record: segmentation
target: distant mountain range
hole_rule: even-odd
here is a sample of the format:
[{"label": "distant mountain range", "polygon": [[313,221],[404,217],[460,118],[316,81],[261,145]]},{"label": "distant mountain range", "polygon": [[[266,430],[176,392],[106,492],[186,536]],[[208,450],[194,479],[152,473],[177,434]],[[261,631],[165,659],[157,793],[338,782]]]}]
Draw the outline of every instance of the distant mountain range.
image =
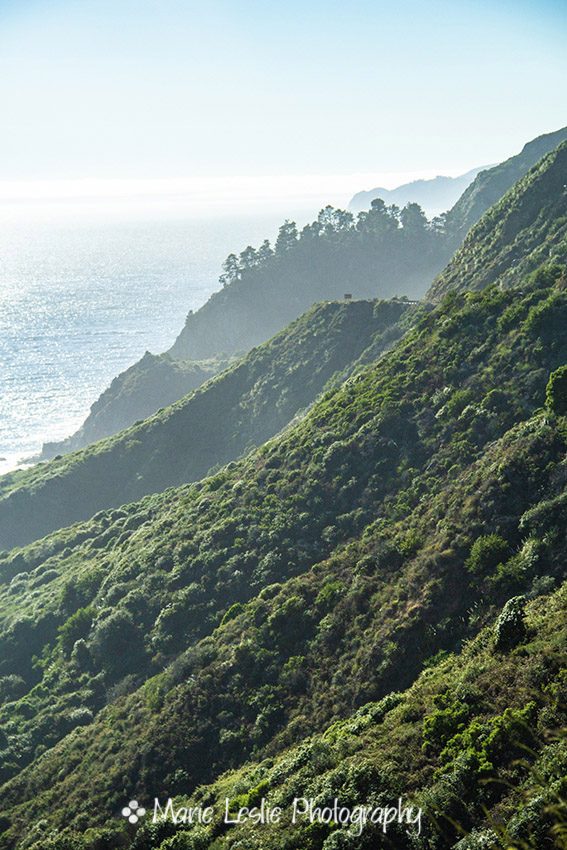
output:
[{"label": "distant mountain range", "polygon": [[473,169],[457,177],[439,176],[432,179],[419,179],[390,190],[380,187],[365,191],[357,192],[349,203],[349,210],[356,213],[370,209],[371,201],[379,197],[388,204],[395,204],[402,207],[411,202],[418,203],[429,216],[437,216],[451,208],[480,172],[494,166],[481,166]]}]

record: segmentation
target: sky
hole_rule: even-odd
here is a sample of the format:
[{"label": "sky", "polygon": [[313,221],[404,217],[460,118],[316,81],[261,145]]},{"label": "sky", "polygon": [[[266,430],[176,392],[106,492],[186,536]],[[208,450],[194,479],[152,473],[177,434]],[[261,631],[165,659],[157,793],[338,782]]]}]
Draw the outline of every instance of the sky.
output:
[{"label": "sky", "polygon": [[564,93],[567,81],[567,4],[562,0],[395,0],[278,0],[0,0],[0,199],[22,200],[115,197],[178,197],[185,192],[223,204],[227,198],[265,199],[277,193],[308,197],[325,193],[338,197],[381,184],[390,187],[418,176],[453,175],[511,156],[529,139],[567,124]]}]

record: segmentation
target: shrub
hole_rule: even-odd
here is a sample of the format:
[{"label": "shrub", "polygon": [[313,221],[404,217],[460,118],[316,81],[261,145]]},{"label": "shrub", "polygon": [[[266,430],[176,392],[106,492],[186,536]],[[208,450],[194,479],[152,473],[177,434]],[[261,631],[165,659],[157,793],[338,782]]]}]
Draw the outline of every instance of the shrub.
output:
[{"label": "shrub", "polygon": [[25,682],[23,678],[16,674],[11,674],[0,677],[0,704],[15,700],[23,696],[27,690]]},{"label": "shrub", "polygon": [[508,543],[503,538],[496,534],[489,534],[491,535],[481,536],[476,540],[471,548],[469,556],[465,564],[467,570],[474,575],[482,576],[491,573],[496,569],[498,565],[506,561],[510,553],[510,549]]},{"label": "shrub", "polygon": [[509,600],[505,605],[495,624],[495,649],[502,651],[509,650],[520,643],[526,637],[526,630],[524,618],[524,612],[526,600],[524,596],[516,596]]},{"label": "shrub", "polygon": [[142,637],[131,616],[127,613],[120,610],[117,610],[98,622],[94,631],[90,647],[93,657],[105,672],[118,675],[136,667],[142,661],[143,651]]},{"label": "shrub", "polygon": [[86,672],[92,670],[92,660],[90,652],[84,639],[78,639],[74,645],[71,654],[71,660],[81,672]]},{"label": "shrub", "polygon": [[225,624],[237,617],[244,609],[242,603],[237,602],[232,604],[229,608],[225,613],[221,621],[221,625]]},{"label": "shrub", "polygon": [[79,609],[67,619],[65,623],[58,628],[59,636],[59,642],[62,649],[66,656],[70,655],[76,642],[87,637],[91,629],[93,618],[93,610],[89,607]]},{"label": "shrub", "polygon": [[491,772],[497,767],[524,753],[526,746],[533,743],[533,736],[531,730],[536,703],[530,702],[522,709],[508,708],[501,714],[484,721],[475,717],[466,728],[451,739],[441,753],[442,761],[449,763],[463,755],[476,774],[486,774]]},{"label": "shrub", "polygon": [[423,750],[428,751],[432,750],[438,751],[459,732],[465,729],[471,711],[470,706],[454,697],[452,693],[449,692],[435,696],[434,702],[436,709],[430,714],[424,718],[423,727]]},{"label": "shrub", "polygon": [[551,373],[546,390],[546,405],[548,409],[557,415],[562,416],[567,416],[567,365],[565,365]]}]

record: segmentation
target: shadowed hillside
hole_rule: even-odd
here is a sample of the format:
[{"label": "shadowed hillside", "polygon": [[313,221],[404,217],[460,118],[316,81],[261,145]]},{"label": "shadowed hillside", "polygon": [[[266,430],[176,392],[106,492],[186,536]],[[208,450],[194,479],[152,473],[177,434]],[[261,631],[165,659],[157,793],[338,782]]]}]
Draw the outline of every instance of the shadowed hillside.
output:
[{"label": "shadowed hillside", "polygon": [[138,420],[144,419],[187,394],[227,366],[227,361],[186,362],[174,360],[167,355],[155,355],[147,352],[142,359],[116,377],[91,408],[89,415],[79,430],[65,440],[45,444],[40,459],[47,460],[58,454],[71,452],[128,427]]},{"label": "shadowed hillside", "polygon": [[357,302],[333,302],[314,308],[274,338],[180,401],[125,431],[82,450],[25,471],[12,473],[0,479],[0,545],[4,548],[22,544],[89,516],[104,508],[115,507],[153,492],[203,477],[214,466],[233,460],[253,445],[260,444],[284,427],[297,413],[310,404],[334,375],[350,368],[370,345],[375,357],[404,332],[398,321],[411,307],[403,302]]},{"label": "shadowed hillside", "polygon": [[316,302],[342,297],[346,290],[358,297],[377,298],[406,293],[420,298],[480,216],[494,203],[543,156],[567,138],[567,128],[530,141],[519,154],[493,168],[481,172],[448,214],[428,224],[415,203],[402,210],[379,203],[355,219],[350,213],[326,207],[316,220],[298,233],[293,223],[287,221],[282,227],[275,247],[265,241],[257,250],[249,246],[237,256],[233,254],[227,258],[221,278],[223,289],[213,295],[199,311],[190,314],[168,357],[145,358],[118,377],[93,406],[91,414],[78,432],[69,439],[46,446],[45,457],[79,448],[114,433],[177,399],[199,382],[204,373],[220,370],[219,357],[244,353],[276,333]]}]

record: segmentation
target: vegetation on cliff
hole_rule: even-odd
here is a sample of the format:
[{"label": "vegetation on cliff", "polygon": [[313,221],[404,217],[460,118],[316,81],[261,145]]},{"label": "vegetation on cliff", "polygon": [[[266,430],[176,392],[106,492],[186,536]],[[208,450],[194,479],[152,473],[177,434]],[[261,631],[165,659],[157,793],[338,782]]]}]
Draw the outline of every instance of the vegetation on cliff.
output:
[{"label": "vegetation on cliff", "polygon": [[103,508],[116,507],[146,495],[203,477],[211,468],[234,459],[278,432],[315,399],[328,381],[340,379],[365,354],[374,359],[402,335],[405,325],[399,320],[417,310],[404,302],[356,302],[332,302],[315,307],[285,330],[186,397],[119,434],[74,453],[0,479],[0,545],[5,548],[24,544],[53,530],[87,518]]},{"label": "vegetation on cliff", "polygon": [[41,457],[44,461],[57,455],[77,450],[128,427],[136,421],[145,419],[161,408],[173,403],[228,366],[227,360],[213,359],[201,362],[175,360],[167,354],[157,356],[147,352],[140,360],[115,378],[110,385],[93,404],[86,420],[76,433],[62,441],[44,444]]},{"label": "vegetation on cliff", "polygon": [[[198,794],[213,797],[225,788],[254,800],[258,784],[276,796],[303,782],[319,794],[388,799],[405,790],[423,801],[430,821],[421,843],[396,835],[397,847],[451,848],[459,839],[451,820],[487,833],[495,817],[532,845],[558,825],[549,798],[540,799],[537,771],[552,779],[563,757],[553,731],[561,723],[559,653],[562,596],[552,596],[565,573],[565,420],[547,404],[549,377],[567,362],[567,337],[548,339],[545,327],[567,309],[561,273],[544,269],[524,281],[522,289],[453,295],[416,325],[389,354],[318,401],[304,419],[239,462],[200,482],[108,513],[3,557],[1,606],[4,755],[4,847],[223,847],[237,836],[130,832],[118,814],[126,799],[191,793],[228,769],[243,771]],[[252,845],[320,848],[380,846],[372,833],[363,845],[336,829],[247,836]],[[21,843],[23,819],[31,800],[43,834],[31,832]],[[392,692],[401,692],[400,703],[384,728],[380,721],[398,701],[373,706]],[[535,601],[525,615],[505,603],[521,594]],[[369,746],[368,759],[355,760],[357,729]],[[514,783],[514,794],[497,783],[483,793],[483,780],[493,777]],[[516,764],[527,745],[534,774]],[[430,817],[440,807],[450,820],[436,827]],[[340,718],[351,721],[324,734],[325,727]],[[389,743],[383,756],[376,752],[387,735]]]},{"label": "vegetation on cliff", "polygon": [[537,163],[493,208],[488,211],[471,231],[451,261],[429,290],[428,298],[438,299],[448,292],[480,289],[496,281],[502,286],[518,286],[524,275],[546,264],[563,264],[567,258],[567,141]]}]

